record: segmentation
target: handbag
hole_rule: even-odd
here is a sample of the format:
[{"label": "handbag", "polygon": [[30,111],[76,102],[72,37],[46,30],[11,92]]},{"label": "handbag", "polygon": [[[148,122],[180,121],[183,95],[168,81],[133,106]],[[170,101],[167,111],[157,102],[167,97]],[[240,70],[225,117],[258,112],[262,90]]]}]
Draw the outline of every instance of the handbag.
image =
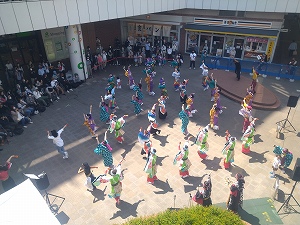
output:
[{"label": "handbag", "polygon": [[294,50],[293,53],[294,56],[298,55],[297,54],[297,50]]}]

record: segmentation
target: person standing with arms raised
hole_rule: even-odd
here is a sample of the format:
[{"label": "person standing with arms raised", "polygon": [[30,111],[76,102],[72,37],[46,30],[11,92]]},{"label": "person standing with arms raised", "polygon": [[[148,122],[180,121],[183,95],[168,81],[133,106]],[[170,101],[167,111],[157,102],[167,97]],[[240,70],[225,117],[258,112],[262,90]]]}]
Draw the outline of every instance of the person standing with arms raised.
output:
[{"label": "person standing with arms raised", "polygon": [[59,153],[63,155],[63,159],[68,159],[68,153],[65,151],[64,146],[64,142],[60,136],[61,134],[67,126],[67,123],[64,127],[57,131],[56,130],[48,131],[47,130],[48,135],[48,139],[49,139],[53,140],[53,144],[55,144],[57,149]]}]

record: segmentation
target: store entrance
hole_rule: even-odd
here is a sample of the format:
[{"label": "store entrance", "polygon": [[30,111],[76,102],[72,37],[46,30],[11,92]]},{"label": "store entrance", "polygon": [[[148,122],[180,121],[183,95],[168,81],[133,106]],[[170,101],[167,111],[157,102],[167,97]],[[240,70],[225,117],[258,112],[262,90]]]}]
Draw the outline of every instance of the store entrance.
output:
[{"label": "store entrance", "polygon": [[242,58],[243,53],[244,39],[240,39],[236,38],[234,42],[234,46],[236,54],[235,53],[235,58],[240,58],[238,59]]}]

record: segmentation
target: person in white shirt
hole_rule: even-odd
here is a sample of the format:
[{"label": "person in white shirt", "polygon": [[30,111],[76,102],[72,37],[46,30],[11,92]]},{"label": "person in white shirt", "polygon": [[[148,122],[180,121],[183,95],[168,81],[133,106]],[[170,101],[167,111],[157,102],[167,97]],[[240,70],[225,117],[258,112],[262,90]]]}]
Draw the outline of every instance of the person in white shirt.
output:
[{"label": "person in white shirt", "polygon": [[290,44],[288,48],[289,52],[289,56],[292,57],[293,55],[297,55],[297,44],[294,39],[291,44],[290,42]]},{"label": "person in white shirt", "polygon": [[40,91],[39,91],[37,87],[34,87],[33,89],[33,93],[34,97],[39,104],[47,107],[48,105],[49,107],[50,101],[49,97],[45,96],[44,97]]},{"label": "person in white shirt", "polygon": [[189,68],[190,70],[193,66],[193,69],[195,69],[195,65],[196,57],[197,56],[194,50],[190,53],[190,66]]},{"label": "person in white shirt", "polygon": [[270,172],[271,176],[269,177],[274,178],[275,178],[275,173],[281,165],[281,157],[280,155],[276,155],[276,157],[274,159],[272,166],[273,171]]},{"label": "person in white shirt", "polygon": [[51,85],[52,88],[55,89],[56,92],[59,97],[59,95],[60,91],[64,96],[65,94],[65,92],[62,87],[61,87],[56,79],[52,78]]},{"label": "person in white shirt", "polygon": [[[61,137],[61,134],[67,126],[67,123],[63,128],[57,131],[55,130],[50,131],[52,132],[48,131],[47,130],[48,135],[48,139],[49,139],[53,140],[53,144],[55,144],[57,149],[59,153],[63,155],[63,159],[68,159],[68,153],[65,151],[64,146],[64,142]],[[51,136],[50,134],[51,132]]]}]

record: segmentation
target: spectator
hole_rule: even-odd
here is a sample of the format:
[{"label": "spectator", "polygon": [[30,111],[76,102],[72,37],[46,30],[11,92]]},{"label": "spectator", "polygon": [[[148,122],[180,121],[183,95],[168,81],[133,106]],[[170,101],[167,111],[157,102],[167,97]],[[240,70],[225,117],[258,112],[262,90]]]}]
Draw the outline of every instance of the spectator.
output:
[{"label": "spectator", "polygon": [[195,65],[196,57],[197,56],[194,50],[190,53],[190,66],[189,68],[190,70],[193,66],[193,69],[195,69]]},{"label": "spectator", "polygon": [[297,55],[297,44],[294,39],[291,44],[290,44],[288,48],[289,52],[289,56],[291,57]]},{"label": "spectator", "polygon": [[240,80],[241,66],[240,62],[236,59],[234,59],[235,68],[236,78],[238,81]]},{"label": "spectator", "polygon": [[35,70],[34,65],[31,60],[30,62],[29,60],[28,67],[27,65],[30,74],[31,84],[34,85],[35,81],[35,80],[37,77],[36,71]]},{"label": "spectator", "polygon": [[40,105],[48,107],[49,106],[51,101],[50,101],[49,97],[45,96],[44,97],[40,91],[39,91],[37,87],[34,87],[33,91],[33,95],[36,100]]},{"label": "spectator", "polygon": [[57,80],[54,78],[52,78],[51,85],[51,86],[56,92],[58,97],[60,93],[61,92],[64,96],[65,94],[65,93],[63,89],[59,84]]},{"label": "spectator", "polygon": [[19,65],[21,64],[17,64],[16,68],[15,69],[15,74],[17,83],[18,83],[20,84],[23,79],[24,72],[22,66]]},{"label": "spectator", "polygon": [[63,63],[59,61],[57,66],[59,73],[61,73],[65,74],[65,67],[64,63]]},{"label": "spectator", "polygon": [[22,115],[16,107],[12,107],[11,112],[12,118],[14,122],[20,124],[25,128],[27,128],[27,124],[31,124],[33,123],[30,118],[23,115]]},{"label": "spectator", "polygon": [[35,113],[35,109],[27,104],[22,98],[19,98],[18,101],[17,108],[18,106],[18,111],[22,113],[25,116],[29,118],[34,114],[38,114],[39,113]]},{"label": "spectator", "polygon": [[39,63],[38,75],[42,77],[45,73],[45,71],[42,65],[40,64]]}]

